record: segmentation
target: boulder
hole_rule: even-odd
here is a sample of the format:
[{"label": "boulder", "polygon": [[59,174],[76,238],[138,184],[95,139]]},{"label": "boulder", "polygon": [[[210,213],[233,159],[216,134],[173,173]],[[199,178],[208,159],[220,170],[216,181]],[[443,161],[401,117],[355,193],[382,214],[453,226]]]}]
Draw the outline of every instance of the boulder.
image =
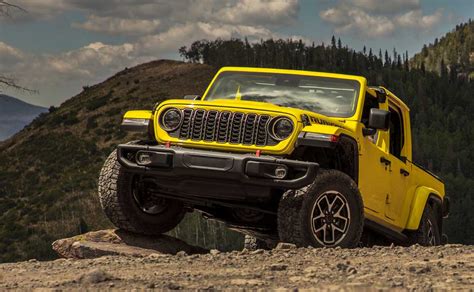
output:
[{"label": "boulder", "polygon": [[155,236],[148,236],[136,234],[120,230],[109,229],[91,232],[55,241],[52,245],[53,250],[60,256],[66,258],[78,259],[95,258],[108,255],[121,255],[139,257],[144,257],[153,254],[176,254],[182,250],[187,254],[201,254],[209,252],[202,248],[190,245],[183,241],[176,238],[165,235]]}]

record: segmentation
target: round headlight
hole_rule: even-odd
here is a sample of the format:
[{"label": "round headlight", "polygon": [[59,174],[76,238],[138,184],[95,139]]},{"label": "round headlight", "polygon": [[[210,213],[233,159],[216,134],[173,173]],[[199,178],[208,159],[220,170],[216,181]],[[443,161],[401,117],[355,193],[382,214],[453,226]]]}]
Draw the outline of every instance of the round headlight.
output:
[{"label": "round headlight", "polygon": [[165,131],[169,131],[168,132],[176,130],[180,125],[182,121],[182,113],[179,109],[175,108],[171,108],[164,111],[161,116],[161,125]]},{"label": "round headlight", "polygon": [[270,134],[273,139],[280,141],[284,140],[291,136],[292,133],[294,129],[294,127],[293,123],[289,118],[285,117],[276,117],[271,121],[269,131]]}]

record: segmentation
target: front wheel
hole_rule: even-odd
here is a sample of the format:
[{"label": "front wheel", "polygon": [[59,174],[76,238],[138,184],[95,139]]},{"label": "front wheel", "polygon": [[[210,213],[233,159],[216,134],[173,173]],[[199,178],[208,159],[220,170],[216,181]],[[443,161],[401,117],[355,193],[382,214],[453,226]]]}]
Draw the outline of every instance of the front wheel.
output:
[{"label": "front wheel", "polygon": [[158,235],[171,230],[182,220],[185,214],[183,205],[180,201],[158,198],[147,193],[144,184],[139,175],[126,172],[124,168],[118,163],[116,150],[109,155],[100,173],[98,193],[101,205],[106,215],[113,224],[117,227],[131,232],[148,235]]},{"label": "front wheel", "polygon": [[[280,205],[280,210],[286,210],[286,219],[281,212],[278,219],[280,228],[286,226],[283,222],[290,218],[293,223],[293,229],[288,235],[288,228],[283,228],[279,230],[281,240],[293,243],[299,246],[330,247],[335,247],[337,246],[349,248],[357,247],[363,230],[364,218],[362,198],[355,182],[347,175],[339,171],[333,170],[325,170],[320,173],[313,184],[296,191],[290,191],[292,200],[298,203],[292,204],[293,209],[290,211]],[[286,195],[280,204],[288,200]]]}]

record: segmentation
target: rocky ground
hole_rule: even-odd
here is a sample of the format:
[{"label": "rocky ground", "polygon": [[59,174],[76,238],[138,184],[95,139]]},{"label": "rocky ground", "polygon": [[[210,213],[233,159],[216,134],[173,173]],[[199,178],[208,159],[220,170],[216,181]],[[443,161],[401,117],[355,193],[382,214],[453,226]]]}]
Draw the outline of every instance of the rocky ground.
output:
[{"label": "rocky ground", "polygon": [[[261,289],[295,289],[316,288],[322,290],[376,290],[397,288],[401,290],[463,289],[469,290],[474,288],[474,246],[450,245],[428,248],[417,246],[407,247],[381,247],[353,249],[331,249],[295,248],[291,245],[281,244],[271,251],[264,250],[221,253],[216,250],[201,254],[202,250],[187,249],[192,255],[182,251],[172,254],[177,250],[171,250],[150,252],[150,245],[141,251],[119,248],[119,252],[112,254],[110,243],[122,245],[124,240],[117,240],[116,233],[104,232],[109,241],[105,246],[107,255],[92,259],[60,259],[48,262],[30,261],[0,265],[0,290],[11,289],[67,290],[98,289],[149,289],[192,290],[196,289],[209,290],[228,288]],[[94,235],[61,242],[63,252],[73,245],[80,251],[77,242],[82,242],[86,250],[91,250],[87,242],[99,236]],[[82,257],[101,255],[92,253],[77,253]],[[93,250],[99,247],[95,244]]]}]

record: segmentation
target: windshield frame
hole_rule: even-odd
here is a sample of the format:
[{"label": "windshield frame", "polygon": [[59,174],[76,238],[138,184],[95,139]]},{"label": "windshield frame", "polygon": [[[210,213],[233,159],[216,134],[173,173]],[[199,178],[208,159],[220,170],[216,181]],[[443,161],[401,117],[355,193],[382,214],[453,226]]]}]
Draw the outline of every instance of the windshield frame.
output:
[{"label": "windshield frame", "polygon": [[[351,112],[338,114],[337,113],[333,114],[323,113],[302,108],[282,105],[282,107],[286,107],[310,112],[334,118],[341,118],[348,119],[353,117],[358,114],[360,105],[359,104],[365,83],[360,79],[365,79],[360,76],[356,76],[321,72],[275,69],[234,67],[236,68],[223,68],[218,72],[209,85],[204,94],[202,99],[203,101],[226,100],[239,100],[237,99],[217,99],[208,100],[209,95],[214,89],[221,76],[231,73],[254,75],[252,74],[262,74],[274,76],[275,75],[292,75],[331,81],[336,80],[340,80],[348,82],[353,82],[355,91],[354,96],[354,107]],[[268,103],[278,106],[279,105],[269,102]]]}]

